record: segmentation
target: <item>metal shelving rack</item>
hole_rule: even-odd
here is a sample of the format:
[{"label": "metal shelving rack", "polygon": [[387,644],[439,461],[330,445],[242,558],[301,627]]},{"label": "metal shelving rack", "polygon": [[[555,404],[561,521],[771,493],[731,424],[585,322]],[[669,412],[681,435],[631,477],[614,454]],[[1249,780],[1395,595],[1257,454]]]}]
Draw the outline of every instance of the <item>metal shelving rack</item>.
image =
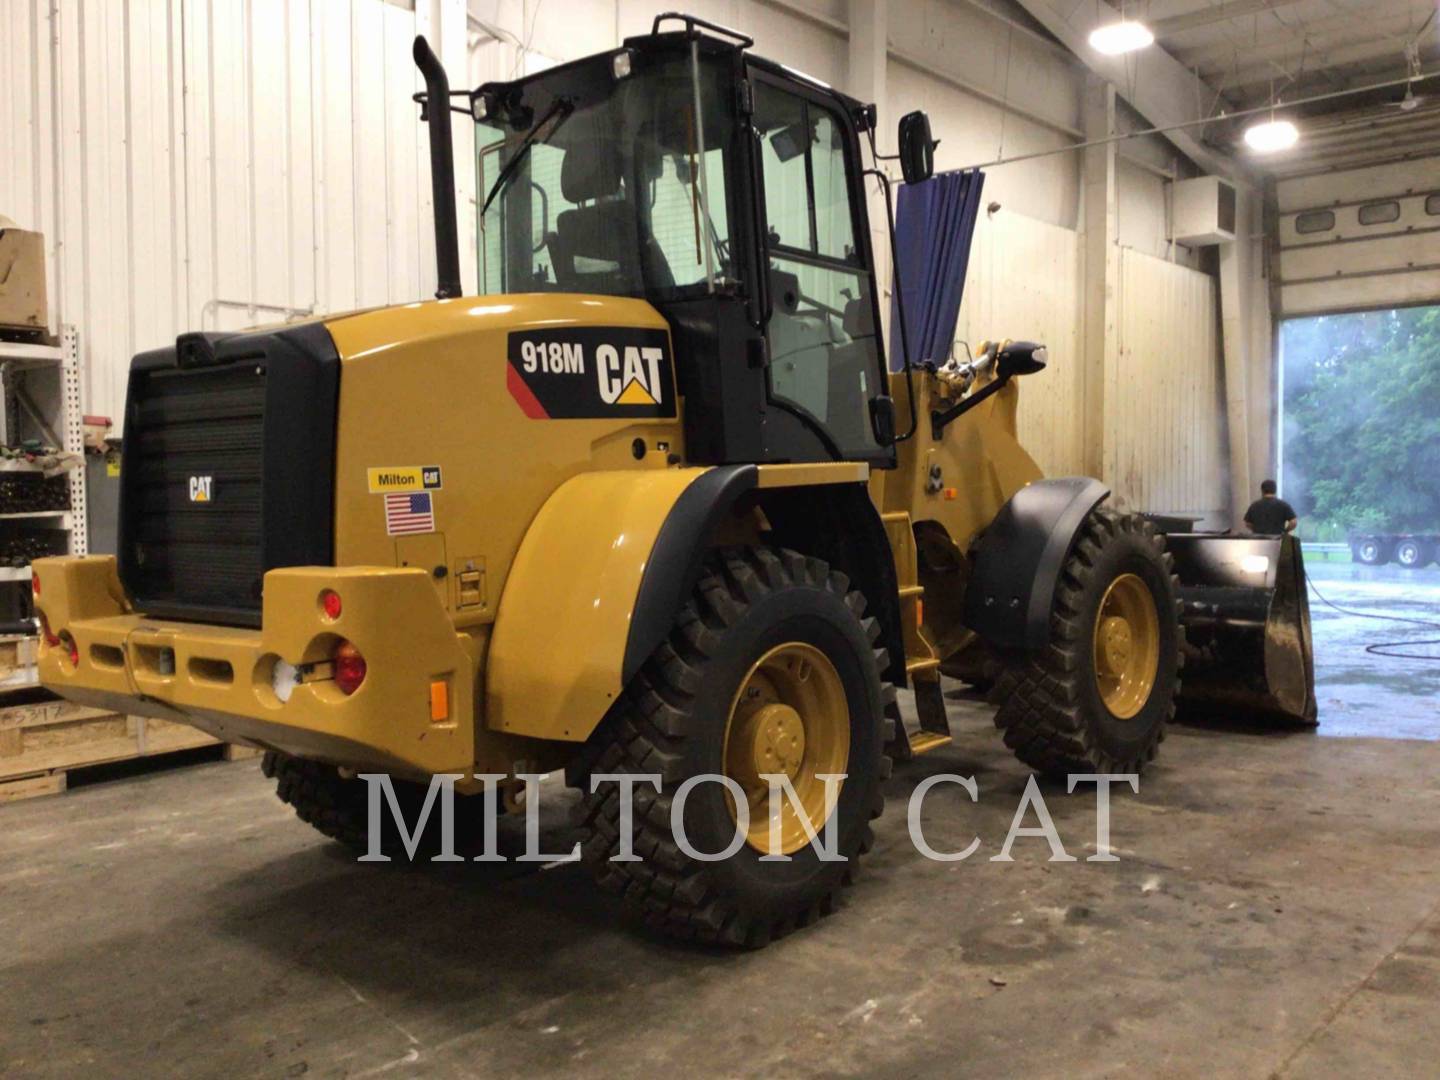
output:
[{"label": "metal shelving rack", "polygon": [[[31,417],[32,422],[60,436],[62,451],[84,457],[84,425],[80,397],[80,359],[78,333],[73,326],[64,326],[58,346],[0,341],[0,382],[4,400],[0,415],[0,442],[19,442],[20,414],[17,390],[32,373],[54,374],[58,379],[51,415]],[[66,535],[66,551],[77,556],[88,552],[88,532],[85,470],[83,466],[68,472],[70,510],[61,511],[26,511],[0,514],[0,522],[18,522],[62,530]],[[37,679],[33,661],[36,639],[34,635],[0,635],[0,656],[13,658],[10,674],[0,676],[0,691],[36,685]],[[30,583],[30,567],[0,566],[0,589]],[[41,470],[24,462],[0,461],[0,472]],[[25,610],[22,597],[7,597],[4,607],[13,612]]]}]

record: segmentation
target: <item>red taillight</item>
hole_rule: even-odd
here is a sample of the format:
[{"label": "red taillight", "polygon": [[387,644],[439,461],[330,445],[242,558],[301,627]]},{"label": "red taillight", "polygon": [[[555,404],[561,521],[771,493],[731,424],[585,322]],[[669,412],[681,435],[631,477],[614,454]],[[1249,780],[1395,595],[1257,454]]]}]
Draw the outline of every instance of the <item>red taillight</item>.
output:
[{"label": "red taillight", "polygon": [[359,650],[347,641],[342,641],[333,653],[334,681],[341,691],[348,695],[353,694],[363,682],[366,676],[366,663]]},{"label": "red taillight", "polygon": [[328,619],[335,620],[340,617],[342,610],[342,602],[338,593],[330,590],[324,590],[321,595],[321,603],[323,612]]},{"label": "red taillight", "polygon": [[53,633],[46,617],[43,613],[39,613],[39,618],[41,634],[45,643],[48,647],[56,647],[61,643],[60,638]]},{"label": "red taillight", "polygon": [[32,591],[34,596],[38,597],[41,592],[41,586],[38,574],[32,572]]}]

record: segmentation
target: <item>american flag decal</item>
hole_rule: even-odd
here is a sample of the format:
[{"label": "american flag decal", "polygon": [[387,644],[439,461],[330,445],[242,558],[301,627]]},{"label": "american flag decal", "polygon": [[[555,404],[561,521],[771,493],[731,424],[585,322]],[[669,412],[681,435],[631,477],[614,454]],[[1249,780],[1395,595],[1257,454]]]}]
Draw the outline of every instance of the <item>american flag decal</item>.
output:
[{"label": "american flag decal", "polygon": [[387,533],[392,536],[435,532],[435,526],[431,492],[415,493],[389,494],[384,496]]}]

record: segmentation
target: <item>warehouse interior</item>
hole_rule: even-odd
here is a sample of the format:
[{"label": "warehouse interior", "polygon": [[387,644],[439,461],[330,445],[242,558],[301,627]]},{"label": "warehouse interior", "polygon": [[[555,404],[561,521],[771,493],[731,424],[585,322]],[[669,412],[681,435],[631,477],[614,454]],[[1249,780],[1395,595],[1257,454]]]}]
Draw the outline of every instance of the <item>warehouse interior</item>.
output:
[{"label": "warehouse interior", "polygon": [[[719,1076],[1425,1075],[1439,1050],[1440,956],[1440,10],[1433,0],[688,0],[359,0],[5,0],[0,13],[0,801],[0,1074],[9,1075],[637,1075],[665,1067]],[[741,854],[711,863],[657,833],[686,820],[677,786],[703,773],[732,784],[703,803]],[[844,869],[826,864],[818,829],[785,835],[785,869],[757,857],[791,821],[763,763],[840,834]],[[622,808],[593,785],[622,772],[658,775]]]}]

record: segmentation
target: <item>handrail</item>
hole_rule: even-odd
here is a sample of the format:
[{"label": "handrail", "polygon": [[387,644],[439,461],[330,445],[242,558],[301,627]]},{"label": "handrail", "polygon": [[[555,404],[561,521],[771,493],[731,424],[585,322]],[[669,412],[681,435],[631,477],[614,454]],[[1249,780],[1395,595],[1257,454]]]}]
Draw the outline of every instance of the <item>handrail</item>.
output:
[{"label": "handrail", "polygon": [[694,33],[695,27],[699,26],[739,41],[742,50],[754,46],[754,39],[725,26],[690,14],[672,11],[657,15],[652,24],[652,35],[660,33],[660,23],[669,20],[683,21],[688,33]]}]

